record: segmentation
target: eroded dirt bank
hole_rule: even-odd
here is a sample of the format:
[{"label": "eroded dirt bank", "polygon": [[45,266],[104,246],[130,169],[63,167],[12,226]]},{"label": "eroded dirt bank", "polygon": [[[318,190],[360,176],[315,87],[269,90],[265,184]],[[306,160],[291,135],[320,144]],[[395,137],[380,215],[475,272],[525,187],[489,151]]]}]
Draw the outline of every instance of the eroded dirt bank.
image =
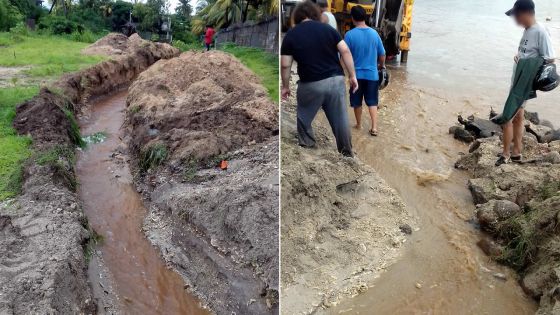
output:
[{"label": "eroded dirt bank", "polygon": [[[312,149],[302,148],[297,145],[295,118],[295,97],[282,102],[282,168],[281,172],[282,194],[281,230],[282,252],[281,264],[282,294],[282,314],[313,314],[322,313],[341,302],[366,291],[373,285],[373,281],[401,255],[409,234],[414,233],[416,222],[399,196],[375,171],[357,159],[344,158],[336,152],[333,136],[324,121],[318,117],[314,124],[318,147]],[[297,76],[292,75],[292,82],[297,81]],[[292,86],[292,95],[295,96],[295,86]]]},{"label": "eroded dirt bank", "polygon": [[32,137],[34,154],[25,165],[22,194],[14,200],[2,204],[0,208],[0,314],[21,314],[52,313],[71,314],[80,313],[93,314],[98,311],[87,281],[85,251],[92,236],[76,193],[77,184],[74,169],[74,149],[81,141],[73,115],[86,111],[89,98],[105,94],[127,84],[150,65],[159,59],[172,57],[178,54],[177,50],[167,45],[154,44],[142,41],[138,48],[123,56],[99,64],[79,72],[67,75],[53,84],[51,88],[43,88],[36,97],[18,106],[14,126],[18,133]]},{"label": "eroded dirt bank", "polygon": [[[150,241],[160,248],[162,255],[182,276],[193,292],[218,314],[274,314],[278,311],[278,106],[271,101],[255,75],[232,56],[218,51],[206,53],[187,52],[177,58],[159,61],[139,77],[130,88],[127,103],[127,124],[131,137],[129,142],[137,185],[149,202],[149,214],[144,223],[144,230]],[[221,161],[228,161],[227,171],[217,167]]]},{"label": "eroded dirt bank", "polygon": [[558,235],[558,225],[560,221],[560,140],[554,140],[554,132],[550,127],[539,125],[538,115],[525,115],[534,122],[526,121],[527,132],[524,138],[524,163],[513,163],[496,167],[494,163],[501,152],[501,144],[500,135],[477,139],[470,146],[469,153],[460,158],[456,164],[457,168],[466,170],[472,178],[467,183],[477,209],[475,213],[479,225],[495,239],[482,238],[479,244],[490,257],[513,268],[519,272],[521,285],[526,293],[541,302],[537,314],[557,314],[560,310],[560,239]]}]

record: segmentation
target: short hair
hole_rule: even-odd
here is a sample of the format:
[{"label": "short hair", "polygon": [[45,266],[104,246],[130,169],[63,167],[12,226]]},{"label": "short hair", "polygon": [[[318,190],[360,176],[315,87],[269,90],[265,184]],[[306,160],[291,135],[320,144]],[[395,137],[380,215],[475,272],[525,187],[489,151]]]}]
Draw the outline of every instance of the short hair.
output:
[{"label": "short hair", "polygon": [[303,20],[308,19],[319,21],[322,13],[317,5],[309,0],[304,1],[299,3],[295,8],[293,12],[293,19],[295,24],[300,24]]},{"label": "short hair", "polygon": [[205,24],[207,25],[204,27],[209,28],[211,28],[213,26],[209,24]]},{"label": "short hair", "polygon": [[351,13],[350,11],[352,18],[356,21],[361,22],[366,20],[367,14],[365,10],[362,6],[358,5],[353,7],[352,6]]},{"label": "short hair", "polygon": [[319,7],[322,8],[328,8],[328,4],[327,0],[317,0],[316,2]]}]

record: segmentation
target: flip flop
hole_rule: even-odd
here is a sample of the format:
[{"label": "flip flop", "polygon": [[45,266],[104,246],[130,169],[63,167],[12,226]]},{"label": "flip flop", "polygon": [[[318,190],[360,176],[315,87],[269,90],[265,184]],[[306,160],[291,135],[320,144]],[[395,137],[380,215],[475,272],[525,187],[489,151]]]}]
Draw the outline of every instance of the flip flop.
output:
[{"label": "flip flop", "polygon": [[374,130],[370,129],[369,132],[370,135],[373,136],[378,136],[378,132]]}]

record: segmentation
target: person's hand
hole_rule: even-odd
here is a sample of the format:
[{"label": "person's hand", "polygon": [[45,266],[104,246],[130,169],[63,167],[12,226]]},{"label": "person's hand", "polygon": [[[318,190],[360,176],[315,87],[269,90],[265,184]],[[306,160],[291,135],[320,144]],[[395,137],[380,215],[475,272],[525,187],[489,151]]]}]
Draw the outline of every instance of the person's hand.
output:
[{"label": "person's hand", "polygon": [[356,93],[356,92],[358,89],[358,82],[355,76],[349,78],[349,83],[352,93]]},{"label": "person's hand", "polygon": [[519,59],[519,57],[520,56],[516,55],[514,57],[514,62],[517,63],[518,63]]},{"label": "person's hand", "polygon": [[291,92],[289,88],[283,87],[281,89],[281,96],[283,100],[286,100],[291,94]]}]

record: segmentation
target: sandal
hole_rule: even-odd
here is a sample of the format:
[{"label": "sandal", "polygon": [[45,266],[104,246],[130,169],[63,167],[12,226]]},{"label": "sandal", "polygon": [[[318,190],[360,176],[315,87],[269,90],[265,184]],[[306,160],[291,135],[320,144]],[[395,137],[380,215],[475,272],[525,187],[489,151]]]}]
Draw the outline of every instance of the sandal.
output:
[{"label": "sandal", "polygon": [[378,136],[378,132],[376,130],[370,129],[369,132],[370,135],[373,136]]}]

